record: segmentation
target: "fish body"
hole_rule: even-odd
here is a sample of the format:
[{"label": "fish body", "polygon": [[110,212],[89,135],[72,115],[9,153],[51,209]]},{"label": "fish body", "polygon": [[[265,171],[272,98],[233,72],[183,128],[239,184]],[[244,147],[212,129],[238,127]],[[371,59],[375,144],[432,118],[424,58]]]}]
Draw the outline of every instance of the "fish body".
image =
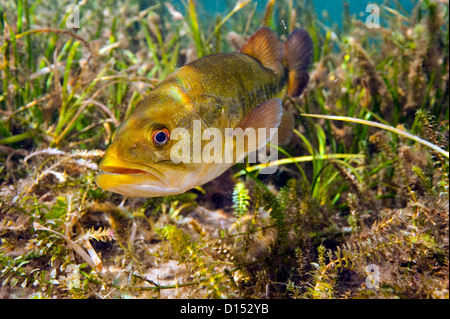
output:
[{"label": "fish body", "polygon": [[[225,53],[209,55],[194,61],[178,69],[161,82],[136,108],[130,116],[117,130],[115,136],[99,166],[102,171],[96,178],[97,184],[103,189],[131,197],[151,197],[182,193],[194,187],[204,184],[218,176],[230,167],[240,156],[244,156],[255,150],[248,146],[241,155],[236,154],[232,162],[215,162],[207,163],[191,160],[195,153],[202,150],[209,141],[202,136],[195,136],[195,124],[199,125],[203,131],[209,128],[215,128],[224,135],[227,128],[254,128],[278,128],[284,117],[280,97],[286,94],[293,96],[299,96],[308,82],[307,69],[311,61],[312,41],[304,29],[296,29],[283,44],[270,29],[263,27],[252,35],[239,53]],[[190,159],[179,157],[172,149],[179,141],[174,139],[174,134],[180,127],[193,138],[188,143]],[[227,152],[221,145],[220,152]],[[268,135],[266,143],[273,137]]]}]

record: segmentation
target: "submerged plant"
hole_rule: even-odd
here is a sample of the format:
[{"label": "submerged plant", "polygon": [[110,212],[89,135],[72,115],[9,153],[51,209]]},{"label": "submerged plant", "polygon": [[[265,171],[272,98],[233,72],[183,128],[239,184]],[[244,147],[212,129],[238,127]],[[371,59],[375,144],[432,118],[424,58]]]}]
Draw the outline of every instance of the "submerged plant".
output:
[{"label": "submerged plant", "polygon": [[249,209],[249,192],[244,183],[240,182],[235,185],[233,192],[233,205],[234,213],[237,218],[242,217],[248,213]]}]

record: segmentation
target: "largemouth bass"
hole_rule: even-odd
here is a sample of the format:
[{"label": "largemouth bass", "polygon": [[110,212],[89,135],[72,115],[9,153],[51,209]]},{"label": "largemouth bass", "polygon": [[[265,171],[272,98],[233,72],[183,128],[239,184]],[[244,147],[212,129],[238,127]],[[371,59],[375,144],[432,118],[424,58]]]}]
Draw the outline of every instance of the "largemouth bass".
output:
[{"label": "largemouth bass", "polygon": [[[157,85],[154,89],[136,108],[127,120],[120,125],[99,166],[103,172],[96,176],[96,182],[102,189],[131,197],[153,197],[181,193],[206,183],[220,175],[236,162],[260,148],[260,144],[250,143],[250,135],[245,143],[242,150],[238,150],[236,144],[231,144],[231,149],[236,152],[231,156],[232,161],[199,161],[194,159],[210,141],[203,135],[196,134],[196,128],[211,132],[210,128],[214,128],[225,136],[229,129],[241,129],[256,136],[257,141],[266,144],[277,136],[283,138],[292,131],[289,125],[292,121],[283,109],[280,98],[286,94],[292,97],[299,97],[309,81],[308,68],[311,62],[313,45],[311,38],[304,29],[295,29],[283,43],[273,31],[266,27],[262,27],[255,32],[244,45],[239,53],[225,53],[209,55],[194,61],[178,69]],[[229,154],[229,149],[225,147],[223,141],[215,151],[224,156]],[[174,132],[183,132],[194,138],[186,142],[182,135]],[[268,129],[257,136],[261,129]]]}]

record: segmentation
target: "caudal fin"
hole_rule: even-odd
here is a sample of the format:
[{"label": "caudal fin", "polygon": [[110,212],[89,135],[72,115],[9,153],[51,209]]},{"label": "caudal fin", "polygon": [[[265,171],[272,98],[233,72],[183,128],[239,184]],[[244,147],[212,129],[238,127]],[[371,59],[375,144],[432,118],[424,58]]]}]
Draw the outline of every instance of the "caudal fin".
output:
[{"label": "caudal fin", "polygon": [[313,41],[306,30],[299,28],[293,31],[288,37],[284,44],[284,61],[288,71],[287,95],[291,97],[299,97],[307,85],[309,79],[308,68],[312,60],[313,52]]}]

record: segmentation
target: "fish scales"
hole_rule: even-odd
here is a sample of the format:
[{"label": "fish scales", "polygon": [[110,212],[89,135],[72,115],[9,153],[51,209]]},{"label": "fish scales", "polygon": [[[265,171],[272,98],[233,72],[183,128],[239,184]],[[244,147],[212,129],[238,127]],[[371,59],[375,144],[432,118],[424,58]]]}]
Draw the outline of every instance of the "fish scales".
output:
[{"label": "fish scales", "polygon": [[277,75],[271,70],[264,68],[260,62],[244,54],[216,54],[193,62],[173,73],[173,78],[168,79],[172,85],[176,84],[189,98],[194,108],[208,127],[217,127],[220,120],[217,115],[223,114],[229,118],[230,127],[237,127],[242,119],[257,105],[269,99],[283,94],[282,89],[285,85],[286,75]]}]

